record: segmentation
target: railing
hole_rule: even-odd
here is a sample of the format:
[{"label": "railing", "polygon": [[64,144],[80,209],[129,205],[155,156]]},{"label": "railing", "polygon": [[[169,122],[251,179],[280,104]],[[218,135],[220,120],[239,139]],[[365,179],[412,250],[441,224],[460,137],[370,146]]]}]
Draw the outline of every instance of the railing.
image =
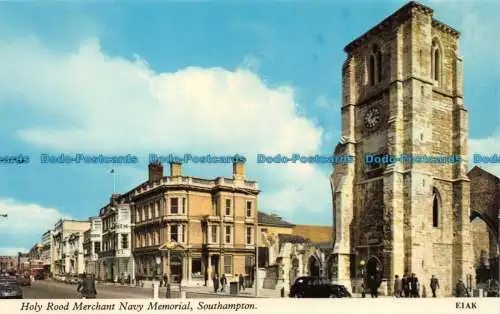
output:
[{"label": "railing", "polygon": [[[228,185],[233,186],[237,183],[234,179],[224,178],[220,177],[214,180],[205,179],[189,177],[183,177],[164,177],[159,180],[152,183],[150,182],[144,184],[135,189],[133,193],[135,196],[153,189],[159,186],[168,185],[186,184],[189,185],[205,187],[213,187],[217,185]],[[246,187],[257,188],[257,183],[253,181],[244,181],[243,185]]]}]

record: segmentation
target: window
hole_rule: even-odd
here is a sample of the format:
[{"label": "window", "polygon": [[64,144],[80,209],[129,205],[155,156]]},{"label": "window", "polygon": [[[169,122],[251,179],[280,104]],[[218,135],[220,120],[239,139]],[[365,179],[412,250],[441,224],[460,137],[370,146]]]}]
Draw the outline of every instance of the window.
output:
[{"label": "window", "polygon": [[375,58],[372,54],[369,58],[369,81],[370,85],[374,85],[375,81]]},{"label": "window", "polygon": [[225,212],[226,216],[230,216],[231,214],[231,201],[230,199],[226,199],[225,204]]},{"label": "window", "polygon": [[156,244],[158,244],[159,246],[160,242],[160,232],[161,231],[157,230],[155,236],[156,234]]},{"label": "window", "polygon": [[217,238],[217,231],[218,227],[216,225],[212,225],[211,228],[211,243],[216,244],[214,243],[218,243]]},{"label": "window", "polygon": [[219,208],[220,209],[218,205],[217,206],[217,201],[218,200],[214,199],[212,204],[213,210],[214,215],[216,216],[220,216],[220,212]]},{"label": "window", "polygon": [[128,236],[127,234],[123,234],[122,233],[121,238],[122,249],[128,249]]},{"label": "window", "polygon": [[230,242],[231,244],[231,226],[226,226],[225,229],[225,243],[229,244]]},{"label": "window", "polygon": [[438,82],[440,81],[441,63],[441,56],[440,52],[439,45],[436,39],[434,39],[432,43],[431,54],[431,62],[432,66],[431,71],[431,75],[434,81]]},{"label": "window", "polygon": [[139,222],[141,221],[140,216],[140,209],[136,209],[136,221]]},{"label": "window", "polygon": [[232,259],[232,255],[225,255],[224,258],[224,273],[227,274],[232,274],[232,264],[233,260]]},{"label": "window", "polygon": [[380,82],[382,81],[382,55],[380,51],[380,50],[376,52],[376,56],[377,74],[377,81]]},{"label": "window", "polygon": [[382,54],[380,48],[376,45],[374,45],[372,49],[372,53],[369,57],[368,64],[368,72],[369,78],[368,76],[369,84],[372,85],[372,86],[382,81]]},{"label": "window", "polygon": [[254,228],[250,227],[247,227],[246,230],[246,244],[248,245],[252,244],[252,237],[253,239],[252,233],[253,235],[252,229]]},{"label": "window", "polygon": [[439,195],[436,189],[434,187],[433,196],[433,227],[435,228],[439,227]]},{"label": "window", "polygon": [[202,274],[202,263],[201,258],[197,258],[193,257],[192,259],[191,270],[192,276],[196,277],[197,276],[201,276]]},{"label": "window", "polygon": [[173,214],[178,214],[178,198],[171,198],[170,201],[170,213]]},{"label": "window", "polygon": [[251,201],[247,201],[246,204],[246,215],[247,217],[251,217],[252,215],[252,203]]},{"label": "window", "polygon": [[179,238],[178,236],[179,226],[177,225],[171,225],[170,228],[170,241],[173,242],[178,242]]},{"label": "window", "polygon": [[186,212],[186,198],[182,198],[182,214],[185,214]]},{"label": "window", "polygon": [[100,251],[100,242],[94,242],[94,251],[95,253],[99,253]]},{"label": "window", "polygon": [[147,207],[148,211],[148,214],[147,219],[151,219],[152,217],[152,206],[150,203]]}]

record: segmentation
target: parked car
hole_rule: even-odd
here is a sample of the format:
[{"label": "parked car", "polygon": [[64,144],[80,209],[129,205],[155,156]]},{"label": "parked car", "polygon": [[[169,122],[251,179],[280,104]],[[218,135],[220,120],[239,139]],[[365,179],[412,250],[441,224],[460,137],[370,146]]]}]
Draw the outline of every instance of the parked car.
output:
[{"label": "parked car", "polygon": [[0,278],[0,299],[22,299],[23,297],[23,292],[21,287],[19,283],[16,278],[8,277],[4,277]]},{"label": "parked car", "polygon": [[310,276],[304,276],[296,279],[292,286],[290,290],[289,297],[302,298],[338,298],[351,297],[351,295],[345,286],[337,284],[332,284],[327,278]]}]

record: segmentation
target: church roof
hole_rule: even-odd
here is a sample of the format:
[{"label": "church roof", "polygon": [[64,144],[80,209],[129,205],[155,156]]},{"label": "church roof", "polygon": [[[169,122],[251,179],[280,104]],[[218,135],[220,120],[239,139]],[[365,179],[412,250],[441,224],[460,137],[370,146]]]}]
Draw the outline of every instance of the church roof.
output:
[{"label": "church roof", "polygon": [[489,176],[493,177],[497,180],[500,180],[497,176],[487,171],[480,167],[476,166],[474,166],[468,173],[467,175],[470,176],[472,174],[479,173],[480,175],[485,174]]},{"label": "church roof", "polygon": [[269,214],[262,212],[258,211],[258,225],[268,226],[281,227],[293,227],[294,225],[284,220],[279,216],[275,214]]}]

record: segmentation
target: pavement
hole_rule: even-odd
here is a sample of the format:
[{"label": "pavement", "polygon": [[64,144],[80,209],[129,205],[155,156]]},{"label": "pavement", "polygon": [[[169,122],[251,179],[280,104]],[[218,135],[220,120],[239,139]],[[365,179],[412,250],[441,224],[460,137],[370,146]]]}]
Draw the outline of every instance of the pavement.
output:
[{"label": "pavement", "polygon": [[[40,281],[33,281],[31,286],[23,287],[24,299],[77,299],[82,296],[76,291],[77,285],[63,283],[50,280],[44,280]],[[134,286],[106,284],[97,284],[98,299],[121,299],[126,298],[135,299],[153,298],[153,288],[143,288]],[[239,297],[255,297],[255,290],[249,290],[243,291],[238,295],[231,296],[228,292],[222,293],[214,293],[212,287],[185,287],[181,288],[186,292],[186,298],[216,298]],[[280,297],[280,292],[275,290],[263,289],[259,293],[259,297],[268,298],[273,298]],[[172,287],[171,292],[173,298],[180,298],[180,293],[177,287]],[[161,288],[159,292],[159,298],[165,298],[166,293],[166,288]]]}]

